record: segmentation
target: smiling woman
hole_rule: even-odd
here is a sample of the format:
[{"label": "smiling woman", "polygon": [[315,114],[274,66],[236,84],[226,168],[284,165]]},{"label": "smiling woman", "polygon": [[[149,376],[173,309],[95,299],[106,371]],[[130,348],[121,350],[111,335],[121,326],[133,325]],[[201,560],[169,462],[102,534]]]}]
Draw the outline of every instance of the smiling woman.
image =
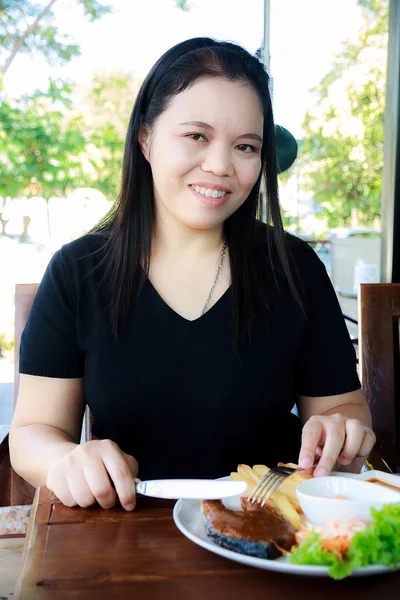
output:
[{"label": "smiling woman", "polygon": [[[261,169],[261,153],[263,129],[263,115],[261,103],[254,89],[243,82],[232,82],[223,77],[201,79],[173,98],[166,109],[158,118],[151,132],[143,128],[138,138],[145,157],[150,163],[154,185],[154,199],[157,218],[156,222],[155,241],[162,232],[158,232],[158,223],[169,223],[171,227],[193,230],[206,230],[220,239],[220,227],[246,200],[259,177]],[[192,115],[200,116],[201,120],[186,120]]]},{"label": "smiling woman", "polygon": [[[374,444],[369,412],[359,387],[354,352],[333,288],[321,262],[308,245],[283,232],[277,189],[277,157],[268,76],[261,62],[238,45],[198,37],[175,46],[158,60],[143,83],[132,113],[126,141],[120,195],[109,215],[89,234],[63,247],[53,258],[40,285],[21,343],[19,396],[10,435],[11,456],[14,469],[34,485],[46,484],[67,505],[87,506],[97,501],[107,509],[119,499],[128,511],[136,504],[134,478],[138,472],[143,479],[170,477],[216,477],[228,474],[238,464],[293,462],[299,458],[302,423],[304,431],[300,460],[305,467],[319,453],[319,475],[331,470],[336,460],[357,471]],[[94,441],[78,444],[85,403],[92,409]],[[268,225],[256,221],[261,179],[265,178],[268,201]],[[290,412],[297,402],[302,422]]]}]

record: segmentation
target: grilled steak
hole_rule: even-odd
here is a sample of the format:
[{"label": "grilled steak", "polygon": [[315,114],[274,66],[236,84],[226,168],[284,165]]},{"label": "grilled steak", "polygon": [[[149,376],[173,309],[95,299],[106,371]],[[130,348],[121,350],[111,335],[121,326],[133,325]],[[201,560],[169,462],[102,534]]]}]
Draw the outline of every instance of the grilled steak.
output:
[{"label": "grilled steak", "polygon": [[262,508],[242,502],[244,511],[236,511],[226,508],[221,500],[201,501],[207,533],[214,543],[229,550],[261,558],[273,559],[278,557],[282,554],[279,548],[289,551],[295,542],[295,532],[292,526],[277,512],[268,506]]}]

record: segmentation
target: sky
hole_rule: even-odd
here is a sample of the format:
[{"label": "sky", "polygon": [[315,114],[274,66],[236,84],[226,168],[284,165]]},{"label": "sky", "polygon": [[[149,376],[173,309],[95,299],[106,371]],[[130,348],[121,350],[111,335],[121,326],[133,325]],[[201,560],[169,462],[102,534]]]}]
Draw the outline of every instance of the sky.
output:
[{"label": "sky", "polygon": [[[108,0],[114,6],[114,12],[93,23],[87,21],[75,0],[58,0],[54,6],[55,23],[81,46],[82,55],[63,67],[50,67],[40,56],[19,55],[5,77],[6,91],[13,97],[37,88],[46,88],[49,76],[80,82],[89,82],[93,72],[121,69],[143,78],[160,55],[176,43],[194,36],[206,36],[238,42],[253,53],[262,44],[264,24],[264,0],[189,0],[190,12],[183,12],[176,8],[175,0]],[[297,137],[301,137],[301,126],[306,110],[312,106],[313,98],[309,92],[329,70],[334,55],[340,51],[343,40],[356,36],[361,24],[361,12],[355,0],[271,0],[271,18],[270,37],[271,73],[274,83],[274,109],[276,122],[287,128]],[[47,0],[36,0],[43,5]]]}]

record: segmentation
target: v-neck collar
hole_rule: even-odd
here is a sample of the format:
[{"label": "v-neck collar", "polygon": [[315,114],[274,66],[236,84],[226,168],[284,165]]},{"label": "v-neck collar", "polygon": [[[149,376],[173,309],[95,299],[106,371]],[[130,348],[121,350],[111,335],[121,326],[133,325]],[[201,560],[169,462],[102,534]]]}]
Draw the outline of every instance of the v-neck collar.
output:
[{"label": "v-neck collar", "polygon": [[217,321],[221,319],[222,314],[230,314],[231,300],[231,284],[217,301],[204,314],[193,320],[186,319],[168,305],[147,277],[145,285],[148,292],[148,297],[155,314],[174,329],[184,336],[190,339],[194,338],[213,329]]}]

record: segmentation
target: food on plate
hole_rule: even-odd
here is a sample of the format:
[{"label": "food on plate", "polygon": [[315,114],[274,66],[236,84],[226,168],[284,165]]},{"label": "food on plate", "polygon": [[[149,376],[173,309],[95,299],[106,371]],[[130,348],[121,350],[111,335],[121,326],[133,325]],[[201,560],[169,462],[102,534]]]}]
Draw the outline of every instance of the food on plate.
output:
[{"label": "food on plate", "polygon": [[282,551],[289,551],[296,542],[295,531],[288,521],[276,510],[270,506],[261,507],[247,502],[245,498],[242,504],[243,511],[229,509],[219,500],[206,500],[201,502],[202,510],[204,515],[207,534],[215,544],[232,551],[257,557],[272,559],[281,556]]},{"label": "food on plate", "polygon": [[[290,562],[300,565],[314,565],[328,567],[330,575],[335,579],[341,579],[349,575],[356,569],[373,565],[385,565],[393,568],[400,567],[400,502],[387,504],[380,510],[371,509],[372,522],[367,522],[353,516],[334,521],[323,526],[315,526],[310,523],[306,523],[296,496],[296,488],[298,484],[311,476],[304,472],[298,471],[286,479],[263,507],[250,501],[249,497],[260,480],[270,470],[264,465],[256,465],[252,467],[240,463],[236,472],[231,473],[231,479],[245,481],[249,487],[241,498],[242,511],[228,509],[221,500],[201,502],[207,534],[215,544],[236,552],[266,559],[273,559],[285,555]],[[347,496],[337,493],[333,498],[345,500]],[[281,465],[295,468],[294,464]]]},{"label": "food on plate", "polygon": [[344,500],[350,500],[352,499],[348,497],[341,494],[337,494],[333,496],[329,495],[324,495],[318,496],[321,498],[335,499]]},{"label": "food on plate", "polygon": [[[299,483],[311,477],[308,473],[298,471],[289,476],[270,497],[267,504],[277,510],[289,521],[297,532],[300,528],[300,520],[301,509],[296,494],[296,488]],[[255,465],[251,468],[250,466],[243,464],[239,464],[236,472],[231,472],[231,478],[235,480],[243,480],[248,484],[246,495],[250,496],[258,483],[269,470],[268,466],[262,465]],[[278,466],[285,466],[297,469],[297,465],[293,463],[278,463]]]},{"label": "food on plate", "polygon": [[373,477],[365,479],[364,480],[364,481],[381,485],[390,489],[392,489],[396,491],[400,491],[400,482],[396,485],[392,483],[390,483],[381,478],[377,477]]},{"label": "food on plate", "polygon": [[385,565],[395,569],[400,562],[400,503],[396,504],[387,504],[379,511],[371,509],[373,520],[369,525],[356,520],[348,519],[322,527],[308,526],[303,529],[297,534],[299,545],[293,548],[289,556],[290,561],[295,564],[328,566],[330,575],[335,579],[341,579],[352,573],[354,569],[376,564]]},{"label": "food on plate", "polygon": [[332,521],[326,525],[320,526],[313,525],[308,522],[302,526],[299,532],[297,532],[296,539],[298,544],[307,539],[310,534],[315,533],[319,534],[321,539],[321,548],[335,553],[342,558],[347,551],[355,534],[360,531],[364,531],[368,527],[367,523],[359,519],[352,517],[348,517],[337,521]]}]

